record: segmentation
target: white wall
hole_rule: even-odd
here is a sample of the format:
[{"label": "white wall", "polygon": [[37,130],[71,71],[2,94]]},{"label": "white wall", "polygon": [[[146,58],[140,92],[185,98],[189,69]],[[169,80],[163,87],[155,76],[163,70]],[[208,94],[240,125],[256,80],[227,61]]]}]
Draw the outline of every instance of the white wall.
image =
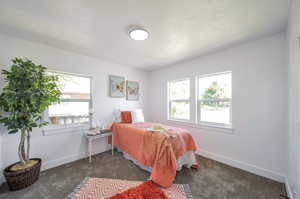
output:
[{"label": "white wall", "polygon": [[299,68],[300,66],[300,45],[299,41],[300,35],[300,0],[293,0],[291,7],[291,12],[289,22],[288,35],[288,46],[289,54],[288,59],[289,65],[288,69],[289,75],[289,130],[287,136],[287,178],[288,190],[291,196],[295,198],[300,198],[300,113],[299,115],[300,107],[300,98],[299,94],[300,90],[300,72]]},{"label": "white wall", "polygon": [[276,180],[284,181],[284,156],[286,117],[287,80],[286,77],[286,41],[285,34],[282,33],[238,46],[212,54],[162,69],[154,71],[150,74],[151,90],[151,119],[158,122],[163,121],[167,123],[167,80],[170,80],[183,77],[228,71],[232,71],[233,79],[233,123],[234,133],[232,134],[221,132],[211,128],[202,129],[183,126],[191,131],[199,147],[198,153],[206,156],[247,170]]},{"label": "white wall", "polygon": [[[140,107],[144,108],[147,119],[146,103],[148,86],[148,75],[146,72],[121,66],[85,56],[65,51],[40,44],[2,35],[0,35],[0,69],[10,66],[12,57],[26,57],[32,60],[36,63],[45,65],[50,69],[55,70],[82,74],[93,75],[94,98],[95,108],[95,119],[102,121],[107,121],[111,116],[113,111],[119,108],[126,107]],[[42,131],[36,128],[32,134],[32,144],[31,157],[41,157],[43,160],[43,168],[47,168],[61,164],[61,163],[73,160],[86,156],[87,152],[87,143],[82,132],[74,133],[69,133],[47,136],[43,136]],[[129,80],[140,81],[140,101],[127,101],[124,99],[108,97],[108,74],[124,76]],[[18,160],[16,151],[17,149],[18,135],[8,135],[6,131],[0,128],[0,142],[2,139],[2,164],[3,168]],[[95,144],[96,152],[100,152],[109,148],[104,140],[99,144]],[[0,82],[0,88],[3,87],[3,80],[1,75]]]}]

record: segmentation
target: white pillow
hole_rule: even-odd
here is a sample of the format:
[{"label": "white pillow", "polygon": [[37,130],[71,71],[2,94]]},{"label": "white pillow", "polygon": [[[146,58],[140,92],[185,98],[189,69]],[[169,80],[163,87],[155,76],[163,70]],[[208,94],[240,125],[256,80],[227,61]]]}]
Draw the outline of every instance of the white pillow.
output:
[{"label": "white pillow", "polygon": [[121,114],[120,110],[115,110],[113,113],[113,122],[121,122]]},{"label": "white pillow", "polygon": [[138,110],[131,111],[132,121],[132,123],[138,123],[145,122],[144,119],[144,115],[142,109],[136,109]]}]

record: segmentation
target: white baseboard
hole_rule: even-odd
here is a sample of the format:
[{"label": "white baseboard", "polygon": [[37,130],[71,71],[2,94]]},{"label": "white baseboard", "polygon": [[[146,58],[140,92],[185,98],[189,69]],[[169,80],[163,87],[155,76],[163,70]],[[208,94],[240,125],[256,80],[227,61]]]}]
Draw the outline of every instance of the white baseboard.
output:
[{"label": "white baseboard", "polygon": [[[45,162],[42,162],[42,166],[41,171],[43,171],[52,168],[68,163],[81,159],[88,157],[88,154],[84,153],[80,153],[82,154],[78,154],[65,157],[54,160],[49,161]],[[5,179],[3,175],[1,173],[0,175],[0,185],[5,182]],[[94,154],[100,153],[102,152],[99,152],[95,153]]]},{"label": "white baseboard", "polygon": [[286,187],[287,196],[291,199],[293,199],[293,195],[291,187],[289,183],[288,177],[285,177],[285,189]]},{"label": "white baseboard", "polygon": [[52,168],[68,163],[81,159],[86,158],[88,155],[86,153],[83,153],[79,154],[68,156],[53,160],[42,163],[42,167],[41,169],[42,171]]},{"label": "white baseboard", "polygon": [[[279,173],[253,165],[243,162],[227,157],[209,152],[204,150],[197,150],[197,154],[223,163],[249,172],[277,181],[284,183],[285,183],[288,194],[291,199],[293,199],[292,194],[291,188],[286,177]],[[82,154],[77,154],[45,162],[42,165],[42,171],[62,165],[71,162],[88,157],[88,153],[80,153]],[[4,177],[1,173],[0,178],[0,183],[1,185],[4,181]],[[107,150],[96,152],[99,153],[103,152],[110,149],[105,149]]]},{"label": "white baseboard", "polygon": [[[41,170],[43,171],[52,168],[68,163],[88,157],[88,153],[79,153],[81,154],[70,155],[72,156],[67,156],[57,159],[49,161],[42,163],[42,167]],[[112,149],[111,148],[107,148],[105,149],[100,151],[94,152],[93,151],[93,155],[100,153],[107,151]]]},{"label": "white baseboard", "polygon": [[[59,158],[54,160],[44,161],[42,163],[41,171],[42,171],[56,167],[64,164],[72,162],[78,160],[88,157],[88,152],[83,152],[81,153],[72,155]],[[104,146],[99,149],[95,150],[92,151],[92,154],[95,155],[112,149],[111,148],[108,144],[107,146]],[[3,170],[1,169],[0,168],[1,173],[0,174],[0,185],[5,182],[5,179],[3,175],[2,174]]]},{"label": "white baseboard", "polygon": [[241,161],[235,160],[231,158],[224,156],[212,153],[208,151],[202,150],[197,150],[196,154],[206,157],[231,166],[237,168],[247,171],[251,173],[271,179],[279,182],[284,183],[285,181],[285,176],[279,173],[266,169],[247,163]]}]

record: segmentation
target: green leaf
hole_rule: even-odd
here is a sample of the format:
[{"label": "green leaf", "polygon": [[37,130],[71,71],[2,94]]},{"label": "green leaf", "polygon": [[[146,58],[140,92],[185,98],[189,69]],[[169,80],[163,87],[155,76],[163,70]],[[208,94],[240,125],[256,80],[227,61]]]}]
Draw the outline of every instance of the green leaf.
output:
[{"label": "green leaf", "polygon": [[14,134],[18,132],[18,130],[14,129],[16,130],[11,130],[7,133],[10,134]]},{"label": "green leaf", "polygon": [[46,72],[46,67],[41,65],[34,64],[31,60],[18,58],[13,58],[10,70],[2,70],[1,72],[4,77],[4,79],[7,83],[0,94],[0,112],[6,112],[9,114],[0,115],[0,123],[2,123],[9,129],[9,133],[15,133],[22,129],[26,129],[30,131],[34,128],[43,126],[49,124],[41,121],[43,112],[51,105],[58,102],[61,94],[58,77],[50,74]]}]

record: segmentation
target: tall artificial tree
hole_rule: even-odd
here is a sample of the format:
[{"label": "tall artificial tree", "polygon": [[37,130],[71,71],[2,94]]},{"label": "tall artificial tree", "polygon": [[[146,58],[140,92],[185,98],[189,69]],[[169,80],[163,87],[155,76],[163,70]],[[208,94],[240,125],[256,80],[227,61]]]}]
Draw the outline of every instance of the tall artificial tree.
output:
[{"label": "tall artificial tree", "polygon": [[30,149],[30,135],[33,128],[47,125],[48,123],[42,120],[43,112],[52,104],[58,102],[61,94],[58,82],[58,76],[48,74],[45,66],[34,64],[31,60],[16,58],[12,60],[13,64],[11,66],[10,70],[2,70],[6,84],[0,96],[0,123],[3,123],[7,127],[9,135],[10,134],[20,133],[20,140],[18,148],[18,153],[20,161],[24,166],[28,162]]}]

